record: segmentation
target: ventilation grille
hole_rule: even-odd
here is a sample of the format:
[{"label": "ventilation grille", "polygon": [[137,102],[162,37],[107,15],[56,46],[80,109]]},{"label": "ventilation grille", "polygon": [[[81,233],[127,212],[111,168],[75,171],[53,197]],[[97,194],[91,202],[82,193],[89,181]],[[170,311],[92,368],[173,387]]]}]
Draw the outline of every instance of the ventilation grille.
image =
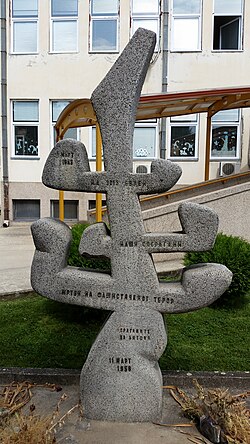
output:
[{"label": "ventilation grille", "polygon": [[136,173],[141,173],[145,174],[148,173],[148,169],[147,166],[143,165],[140,165],[136,167]]},{"label": "ventilation grille", "polygon": [[219,174],[221,177],[228,176],[236,174],[240,172],[240,162],[222,162],[220,163]]}]

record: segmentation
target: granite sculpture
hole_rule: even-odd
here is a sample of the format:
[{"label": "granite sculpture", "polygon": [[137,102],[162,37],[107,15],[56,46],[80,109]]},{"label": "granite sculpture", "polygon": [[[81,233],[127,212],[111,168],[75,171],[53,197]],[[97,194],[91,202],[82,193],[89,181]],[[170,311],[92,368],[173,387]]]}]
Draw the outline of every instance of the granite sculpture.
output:
[{"label": "granite sculpture", "polygon": [[191,203],[182,203],[179,208],[179,216],[183,231],[176,233],[145,233],[138,195],[162,192],[170,189],[177,181],[182,173],[180,167],[172,162],[164,160],[153,160],[150,174],[133,174],[132,144],[136,110],[143,83],[155,47],[155,34],[149,30],[139,29],[106,76],[93,93],[91,99],[101,129],[104,157],[104,172],[91,172],[85,147],[81,142],[70,139],[58,142],[48,157],[43,174],[43,183],[49,187],[64,190],[106,193],[109,222],[109,228],[103,223],[91,225],[84,232],[79,249],[81,254],[109,257],[111,261],[111,275],[67,266],[67,257],[71,240],[71,231],[65,223],[48,218],[42,219],[32,224],[32,232],[36,249],[32,265],[31,280],[34,290],[43,296],[63,302],[109,310],[113,312],[96,339],[81,372],[81,397],[86,417],[91,419],[130,422],[156,421],[160,419],[162,402],[162,377],[158,361],[168,343],[162,314],[191,311],[210,304],[224,292],[231,282],[231,272],[224,266],[217,264],[204,264],[184,269],[180,282],[159,282],[151,254],[155,252],[200,251],[209,249],[213,246],[218,226],[218,219],[213,210]]}]

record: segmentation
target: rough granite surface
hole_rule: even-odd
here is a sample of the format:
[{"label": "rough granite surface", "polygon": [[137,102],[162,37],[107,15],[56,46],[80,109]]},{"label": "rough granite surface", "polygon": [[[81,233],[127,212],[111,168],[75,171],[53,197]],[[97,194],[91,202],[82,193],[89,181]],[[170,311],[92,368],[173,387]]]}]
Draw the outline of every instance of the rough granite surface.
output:
[{"label": "rough granite surface", "polygon": [[105,172],[90,172],[85,146],[71,139],[60,142],[55,146],[47,160],[43,175],[43,184],[55,188],[69,190],[106,193],[110,227],[102,223],[92,225],[84,232],[79,249],[81,254],[110,257],[111,263],[111,275],[67,266],[67,257],[71,239],[71,231],[64,223],[49,219],[42,219],[31,225],[36,249],[32,266],[31,280],[34,290],[47,297],[64,302],[109,310],[113,312],[95,341],[81,374],[81,385],[82,401],[86,416],[93,419],[131,422],[156,421],[160,419],[162,400],[162,379],[158,364],[167,342],[162,313],[187,312],[210,304],[226,290],[231,281],[231,272],[221,264],[204,264],[184,269],[181,281],[160,283],[150,254],[158,252],[195,251],[208,250],[213,246],[218,226],[218,217],[214,211],[188,202],[179,206],[179,215],[183,232],[173,233],[147,233],[144,228],[139,201],[139,195],[167,191],[177,182],[181,174],[181,168],[172,162],[163,160],[153,160],[150,174],[133,174],[132,144],[136,110],[143,83],[155,45],[155,34],[145,29],[139,29],[109,72],[93,93],[91,98],[101,130],[103,144]]}]

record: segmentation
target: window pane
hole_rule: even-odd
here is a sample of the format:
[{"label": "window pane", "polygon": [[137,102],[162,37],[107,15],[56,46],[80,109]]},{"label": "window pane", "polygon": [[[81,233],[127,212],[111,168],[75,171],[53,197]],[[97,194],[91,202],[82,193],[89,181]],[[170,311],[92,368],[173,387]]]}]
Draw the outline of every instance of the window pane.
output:
[{"label": "window pane", "polygon": [[159,0],[133,0],[132,9],[132,13],[135,14],[158,14]]},{"label": "window pane", "polygon": [[68,21],[53,21],[53,32],[52,51],[64,52],[71,51],[77,51],[77,21],[70,20]]},{"label": "window pane", "polygon": [[17,155],[38,156],[38,127],[36,126],[15,126],[15,155]]},{"label": "window pane", "polygon": [[118,13],[118,0],[92,0],[92,15],[113,15],[113,14],[117,15]]},{"label": "window pane", "polygon": [[199,14],[200,12],[200,4],[201,4],[200,0],[188,0],[190,1],[184,0],[173,0],[173,10],[174,14]]},{"label": "window pane", "polygon": [[173,42],[173,48],[171,49],[178,50],[199,50],[199,19],[174,19]]},{"label": "window pane", "polygon": [[231,14],[235,15],[243,13],[242,12],[243,4],[243,0],[214,0],[214,13],[219,14]]},{"label": "window pane", "polygon": [[116,50],[117,46],[117,20],[93,20],[92,25],[92,50],[100,51],[111,50]]},{"label": "window pane", "polygon": [[132,29],[133,34],[135,33],[137,29],[141,27],[147,29],[148,29],[158,34],[158,20],[156,19],[133,19],[133,31]]},{"label": "window pane", "polygon": [[13,0],[12,12],[12,16],[15,17],[37,17],[38,15],[38,0]]},{"label": "window pane", "polygon": [[226,126],[214,125],[212,129],[212,150],[211,157],[236,157],[237,145],[237,126]]},{"label": "window pane", "polygon": [[[72,220],[78,220],[78,203],[80,203],[76,200],[65,200],[64,203],[64,215],[65,219]],[[59,219],[59,201],[57,200],[53,200],[55,201],[51,201],[51,217],[56,218],[54,219]]]},{"label": "window pane", "polygon": [[18,121],[37,121],[39,120],[38,115],[38,102],[36,101],[14,101],[13,104],[13,120],[17,122]]},{"label": "window pane", "polygon": [[170,157],[195,157],[195,140],[196,126],[171,126],[171,144]]},{"label": "window pane", "polygon": [[239,49],[239,19],[236,19],[232,21],[222,26],[221,25],[220,45],[220,49]]},{"label": "window pane", "polygon": [[231,110],[226,110],[220,111],[213,116],[212,118],[212,122],[218,121],[231,122],[238,122],[239,120],[239,109],[229,109]]},{"label": "window pane", "polygon": [[60,114],[63,110],[70,102],[71,101],[53,101],[52,104],[52,122],[56,122]]},{"label": "window pane", "polygon": [[13,25],[13,52],[19,52],[32,53],[37,52],[37,22],[14,22]]},{"label": "window pane", "polygon": [[134,130],[133,149],[133,156],[139,158],[137,157],[144,158],[150,158],[155,157],[156,132],[156,128],[138,127],[137,126]]},{"label": "window pane", "polygon": [[[64,139],[68,138],[77,140],[78,138],[77,128],[69,128],[65,133],[63,137],[63,139]],[[56,131],[54,126],[53,128],[53,140],[54,146],[56,143]]]},{"label": "window pane", "polygon": [[78,14],[78,0],[52,0],[51,5],[51,12],[52,16],[58,16],[56,17],[67,16],[77,16]]},{"label": "window pane", "polygon": [[17,220],[17,219],[22,220],[36,220],[40,218],[40,201],[38,200],[13,200],[13,207],[14,219]]}]

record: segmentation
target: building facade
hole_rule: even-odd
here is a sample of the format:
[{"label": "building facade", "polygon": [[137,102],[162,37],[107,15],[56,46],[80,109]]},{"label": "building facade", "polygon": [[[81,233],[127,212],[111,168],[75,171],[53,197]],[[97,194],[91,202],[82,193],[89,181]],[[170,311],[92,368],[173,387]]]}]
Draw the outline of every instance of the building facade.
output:
[{"label": "building facade", "polygon": [[[138,27],[148,28],[157,32],[157,43],[143,89],[142,94],[244,86],[249,85],[248,73],[250,66],[250,2],[240,0],[129,0],[3,0],[1,21],[6,31],[6,43],[2,32],[1,47],[1,74],[6,59],[7,69],[7,87],[3,88],[4,78],[2,74],[2,103],[6,103],[7,133],[7,161],[2,157],[1,167],[8,193],[8,208],[3,212],[4,197],[2,192],[2,221],[19,222],[49,216],[58,217],[58,192],[47,188],[40,182],[44,164],[55,142],[54,125],[60,113],[70,101],[80,98],[88,98],[113,64]],[[204,181],[206,115],[195,115],[173,117],[160,122],[156,120],[137,122],[135,126],[133,151],[135,171],[148,173],[152,159],[161,157],[178,162],[184,172],[178,184],[185,185]],[[235,171],[249,171],[249,137],[250,109],[241,110],[222,111],[213,116],[210,162],[210,179],[219,177],[223,163],[231,163]],[[87,220],[87,210],[95,206],[95,195],[65,191],[65,220]],[[66,137],[72,137],[82,141],[88,150],[91,167],[95,171],[95,127],[68,130]],[[5,130],[2,117],[0,137],[4,153],[3,141]]]}]

